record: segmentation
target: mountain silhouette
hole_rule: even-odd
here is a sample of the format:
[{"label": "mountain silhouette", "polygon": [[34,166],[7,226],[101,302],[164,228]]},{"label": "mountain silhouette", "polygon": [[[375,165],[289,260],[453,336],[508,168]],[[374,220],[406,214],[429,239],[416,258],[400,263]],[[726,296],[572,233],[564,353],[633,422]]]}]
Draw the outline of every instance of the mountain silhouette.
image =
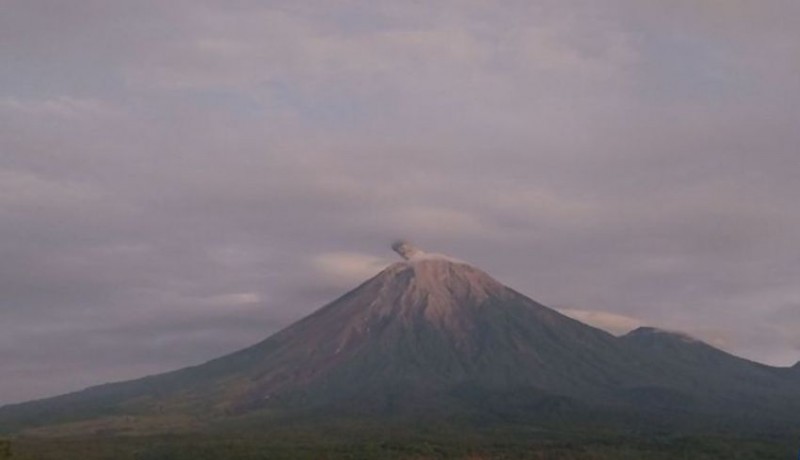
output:
[{"label": "mountain silhouette", "polygon": [[0,408],[0,429],[11,432],[47,426],[95,426],[90,422],[135,417],[153,420],[181,417],[190,426],[203,426],[263,414],[304,419],[350,417],[415,421],[457,418],[478,423],[509,424],[531,422],[569,424],[599,423],[640,426],[799,426],[800,396],[796,369],[775,368],[739,358],[683,334],[644,327],[619,337],[571,319],[513,290],[470,264],[442,255],[426,253],[403,241],[392,246],[404,258],[324,307],[257,344],[197,366],[135,380],[98,386],[74,393]]}]

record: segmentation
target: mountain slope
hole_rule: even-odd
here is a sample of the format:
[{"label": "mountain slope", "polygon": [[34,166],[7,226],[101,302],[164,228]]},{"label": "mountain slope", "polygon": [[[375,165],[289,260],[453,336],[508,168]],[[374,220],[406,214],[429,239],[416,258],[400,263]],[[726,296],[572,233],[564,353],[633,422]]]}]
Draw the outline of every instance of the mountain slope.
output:
[{"label": "mountain slope", "polygon": [[695,413],[707,413],[720,415],[735,414],[746,417],[797,420],[797,412],[800,407],[800,388],[787,377],[783,369],[775,368],[734,356],[682,333],[667,331],[650,327],[641,327],[621,337],[621,341],[643,352],[659,366],[661,372],[667,377],[658,384],[657,388],[665,389],[673,395],[683,395],[683,401],[668,400],[664,403],[673,407],[680,406]]}]

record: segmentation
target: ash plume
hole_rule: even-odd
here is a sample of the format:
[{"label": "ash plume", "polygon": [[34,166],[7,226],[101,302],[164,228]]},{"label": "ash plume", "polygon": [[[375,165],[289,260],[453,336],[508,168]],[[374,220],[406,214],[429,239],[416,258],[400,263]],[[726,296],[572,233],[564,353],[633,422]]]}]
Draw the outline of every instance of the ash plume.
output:
[{"label": "ash plume", "polygon": [[410,260],[411,258],[425,254],[425,252],[406,240],[397,240],[390,246],[393,250],[406,260]]}]

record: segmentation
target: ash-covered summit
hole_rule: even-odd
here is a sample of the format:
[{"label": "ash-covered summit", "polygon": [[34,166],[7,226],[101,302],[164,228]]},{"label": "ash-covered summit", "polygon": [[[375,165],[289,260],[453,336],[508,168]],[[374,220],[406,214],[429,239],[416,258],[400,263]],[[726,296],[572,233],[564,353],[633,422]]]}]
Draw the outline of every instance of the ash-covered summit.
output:
[{"label": "ash-covered summit", "polygon": [[[68,424],[90,420],[118,421],[120,415],[134,415],[151,420],[185,417],[199,426],[263,414],[273,417],[297,417],[307,421],[337,417],[400,418],[404,420],[461,418],[496,423],[582,423],[605,416],[626,423],[687,418],[746,417],[756,411],[770,421],[797,421],[800,397],[794,373],[740,359],[679,334],[644,328],[620,338],[565,316],[508,287],[472,265],[444,255],[428,253],[402,240],[391,246],[403,258],[319,310],[253,346],[194,367],[132,381],[104,385],[58,397],[0,408],[0,428],[11,431],[42,425]],[[739,406],[729,404],[735,396]]]}]

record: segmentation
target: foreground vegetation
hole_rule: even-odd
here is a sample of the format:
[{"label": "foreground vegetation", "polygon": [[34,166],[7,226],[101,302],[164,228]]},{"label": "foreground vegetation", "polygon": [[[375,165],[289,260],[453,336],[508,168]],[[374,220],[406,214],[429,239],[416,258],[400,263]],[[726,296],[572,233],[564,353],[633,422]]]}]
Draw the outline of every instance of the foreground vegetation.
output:
[{"label": "foreground vegetation", "polygon": [[608,437],[577,439],[531,439],[527,440],[451,439],[438,440],[424,439],[365,440],[329,439],[323,436],[318,441],[305,437],[279,437],[199,435],[127,437],[16,438],[12,441],[10,458],[14,460],[98,460],[102,459],[127,460],[205,460],[354,459],[461,459],[470,460],[493,459],[574,459],[589,460],[634,459],[638,460],[707,459],[755,459],[762,460],[795,458],[797,445],[786,439],[755,440],[715,437],[638,438]]}]

